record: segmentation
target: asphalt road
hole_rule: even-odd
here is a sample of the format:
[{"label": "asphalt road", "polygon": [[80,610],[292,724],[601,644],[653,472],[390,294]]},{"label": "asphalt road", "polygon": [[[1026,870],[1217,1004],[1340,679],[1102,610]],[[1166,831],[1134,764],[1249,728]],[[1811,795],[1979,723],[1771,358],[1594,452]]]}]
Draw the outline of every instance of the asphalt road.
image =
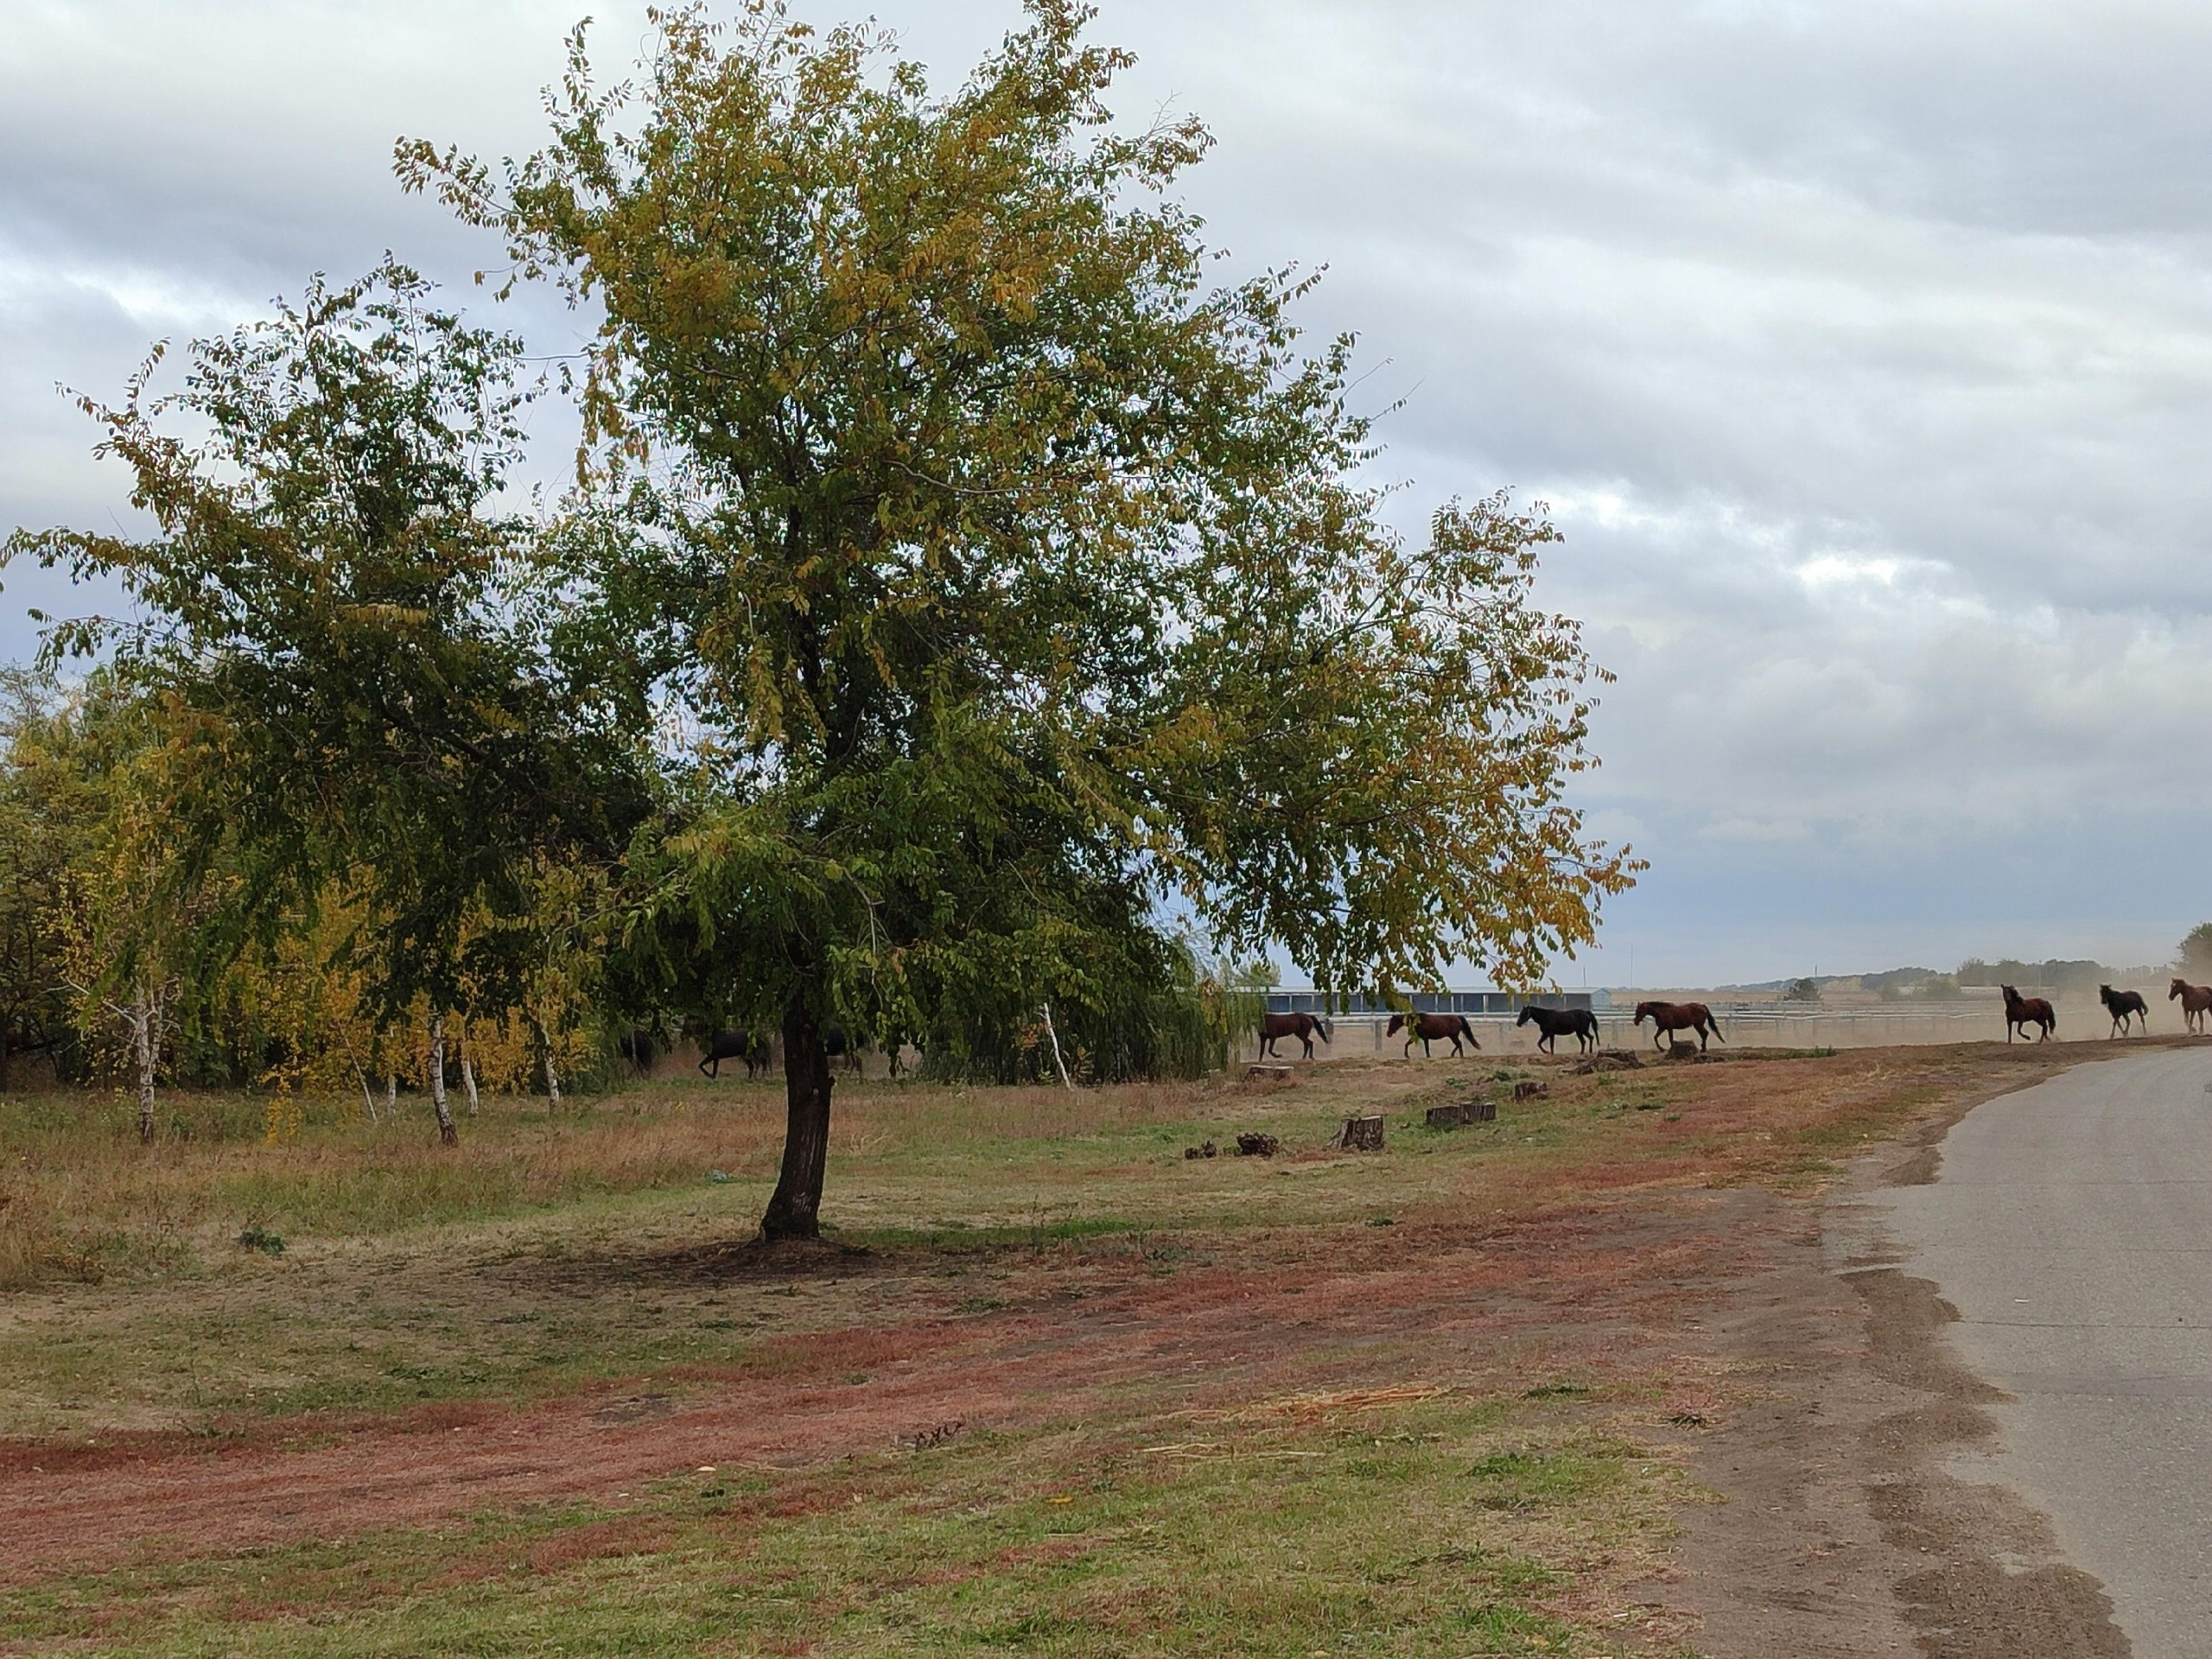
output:
[{"label": "asphalt road", "polygon": [[1933,1280],[1962,1316],[1952,1334],[1971,1369],[2014,1397],[1996,1408],[2002,1449],[1958,1472],[2012,1483],[2053,1518],[2068,1559],[2103,1581],[2139,1659],[2212,1658],[2212,1050],[2177,1048],[2089,1065],[1975,1109],[1948,1135],[1936,1182],[1885,1194],[1904,1271]]}]

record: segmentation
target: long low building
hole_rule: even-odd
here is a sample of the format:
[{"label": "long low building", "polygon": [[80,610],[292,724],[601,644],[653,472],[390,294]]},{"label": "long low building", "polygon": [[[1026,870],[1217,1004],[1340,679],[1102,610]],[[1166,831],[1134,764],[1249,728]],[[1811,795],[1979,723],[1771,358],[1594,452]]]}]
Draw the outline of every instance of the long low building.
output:
[{"label": "long low building", "polygon": [[[1415,1011],[1434,1014],[1458,1014],[1475,1017],[1514,1016],[1528,1003],[1553,1008],[1605,1010],[1610,1002],[1603,991],[1580,991],[1526,995],[1493,990],[1449,990],[1439,993],[1414,993],[1405,998]],[[1320,1014],[1332,1017],[1385,1016],[1399,1009],[1363,995],[1337,996],[1317,991],[1297,990],[1268,992],[1265,1007],[1268,1013]]]}]

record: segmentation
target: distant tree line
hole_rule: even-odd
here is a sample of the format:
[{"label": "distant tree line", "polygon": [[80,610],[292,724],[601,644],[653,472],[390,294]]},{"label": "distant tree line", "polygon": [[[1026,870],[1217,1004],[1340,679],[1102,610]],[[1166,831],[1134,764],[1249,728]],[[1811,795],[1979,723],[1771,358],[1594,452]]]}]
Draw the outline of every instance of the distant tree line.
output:
[{"label": "distant tree line", "polygon": [[[1936,999],[1955,995],[1963,988],[1991,988],[2005,983],[2066,995],[2094,995],[2100,984],[2116,984],[2127,974],[2164,972],[2163,968],[2117,969],[2094,959],[2049,959],[2040,962],[1969,957],[1951,973],[1915,965],[1853,976],[1804,976],[1745,988],[1776,990],[1788,1001],[1815,1001],[1827,986],[1844,982],[1887,1000]],[[2212,978],[2212,922],[2194,926],[2176,948],[2174,970],[2198,981]]]}]

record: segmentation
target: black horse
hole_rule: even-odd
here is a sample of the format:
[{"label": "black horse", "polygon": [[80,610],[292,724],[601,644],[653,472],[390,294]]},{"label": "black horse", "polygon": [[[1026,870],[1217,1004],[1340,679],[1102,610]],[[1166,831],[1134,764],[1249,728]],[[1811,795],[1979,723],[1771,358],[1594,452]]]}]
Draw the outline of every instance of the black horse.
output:
[{"label": "black horse", "polygon": [[2100,997],[2113,1021],[2111,1035],[2115,1037],[2131,1029],[2131,1020],[2139,1016],[2142,1021],[2143,1033],[2147,1034],[2147,1003],[2140,992],[2131,990],[2114,991],[2109,985],[2100,985]]},{"label": "black horse", "polygon": [[642,1077],[649,1075],[660,1052],[659,1037],[651,1027],[636,1025],[617,1037],[616,1050],[620,1058],[628,1062],[635,1075]]},{"label": "black horse", "polygon": [[849,1070],[857,1075],[865,1074],[858,1043],[852,1041],[841,1026],[832,1023],[823,1027],[823,1035],[825,1051],[833,1062],[842,1059]]},{"label": "black horse", "polygon": [[743,1060],[750,1080],[770,1065],[772,1058],[769,1039],[747,1032],[725,1029],[715,1032],[697,1067],[702,1075],[718,1079],[720,1064],[725,1060]]},{"label": "black horse", "polygon": [[1524,1006],[1516,1023],[1516,1027],[1534,1023],[1540,1029],[1539,1049],[1555,1053],[1554,1039],[1566,1035],[1577,1037],[1579,1052],[1586,1052],[1599,1046],[1598,1020],[1589,1009],[1555,1009],[1531,1004]]}]

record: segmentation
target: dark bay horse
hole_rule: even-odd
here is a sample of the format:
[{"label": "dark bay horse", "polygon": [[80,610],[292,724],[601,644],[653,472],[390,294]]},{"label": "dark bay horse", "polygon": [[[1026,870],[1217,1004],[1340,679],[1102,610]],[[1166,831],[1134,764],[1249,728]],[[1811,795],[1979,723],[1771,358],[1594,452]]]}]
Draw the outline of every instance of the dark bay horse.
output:
[{"label": "dark bay horse", "polygon": [[1416,1014],[1409,1016],[1402,1014],[1392,1015],[1385,1035],[1395,1035],[1402,1028],[1409,1032],[1404,1047],[1404,1055],[1408,1058],[1413,1042],[1418,1039],[1423,1046],[1425,1058],[1428,1058],[1431,1040],[1450,1039],[1455,1056],[1465,1058],[1462,1039],[1479,1052],[1480,1046],[1465,1016],[1458,1014]]},{"label": "dark bay horse", "polygon": [[2180,977],[2175,977],[2170,986],[2169,1001],[2181,1000],[2186,1029],[2201,1035],[2204,1033],[2206,1012],[2212,1009],[2212,988],[2190,985]]},{"label": "dark bay horse", "polygon": [[1531,1004],[1522,1007],[1516,1027],[1535,1023],[1540,1030],[1539,1048],[1549,1052],[1556,1052],[1554,1042],[1557,1037],[1572,1034],[1577,1038],[1579,1052],[1586,1052],[1599,1046],[1598,1023],[1594,1014],[1587,1009],[1554,1009]]},{"label": "dark bay horse", "polygon": [[1314,1054],[1313,1038],[1318,1034],[1324,1044],[1332,1043],[1332,1031],[1326,1020],[1302,1013],[1285,1014],[1269,1014],[1263,1015],[1261,1026],[1260,1052],[1270,1058],[1277,1058],[1274,1045],[1280,1038],[1294,1037],[1302,1041],[1304,1058],[1311,1060]]},{"label": "dark bay horse", "polygon": [[2000,988],[2005,1002],[2008,1044],[2012,1041],[2015,1029],[2019,1028],[2024,1036],[2025,1027],[2032,1024],[2042,1028],[2038,1041],[2049,1040],[2056,1027],[2055,1011],[2050,1002],[2044,998],[2023,998],[2012,985],[2002,985]]},{"label": "dark bay horse", "polygon": [[2114,991],[2109,985],[2100,985],[2100,997],[2113,1021],[2112,1037],[2131,1029],[2131,1021],[2139,1016],[2141,1020],[2143,1033],[2147,1034],[2147,1006],[2142,994],[2132,990]]},{"label": "dark bay horse", "polygon": [[1707,1036],[1726,1041],[1707,1005],[1698,1002],[1675,1004],[1654,1001],[1638,1003],[1634,1022],[1639,1027],[1648,1016],[1654,1022],[1654,1047],[1664,1048],[1676,1030],[1691,1030],[1698,1035],[1700,1052],[1706,1050]]},{"label": "dark bay horse", "polygon": [[769,1039],[747,1032],[725,1029],[714,1032],[697,1067],[702,1075],[718,1079],[720,1063],[734,1058],[744,1062],[750,1079],[772,1063],[772,1052]]}]

